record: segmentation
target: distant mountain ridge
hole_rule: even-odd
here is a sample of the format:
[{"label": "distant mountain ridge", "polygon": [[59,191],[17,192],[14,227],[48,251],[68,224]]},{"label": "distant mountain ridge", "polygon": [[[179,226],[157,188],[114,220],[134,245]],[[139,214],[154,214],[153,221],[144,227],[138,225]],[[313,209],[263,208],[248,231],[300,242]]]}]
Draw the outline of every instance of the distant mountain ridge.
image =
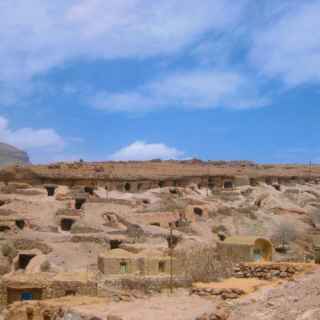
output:
[{"label": "distant mountain ridge", "polygon": [[0,143],[0,166],[14,164],[29,164],[30,162],[29,156],[26,152],[8,144],[2,143]]}]

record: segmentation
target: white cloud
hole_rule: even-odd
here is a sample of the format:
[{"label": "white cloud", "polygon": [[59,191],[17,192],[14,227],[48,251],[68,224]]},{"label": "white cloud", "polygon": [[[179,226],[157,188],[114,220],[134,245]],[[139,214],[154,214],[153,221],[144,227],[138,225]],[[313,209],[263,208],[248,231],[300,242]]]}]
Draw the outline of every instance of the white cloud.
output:
[{"label": "white cloud", "polygon": [[230,27],[236,23],[247,0],[240,0],[232,4],[227,0],[205,0],[198,2],[191,0],[164,0],[160,1],[140,0],[71,0],[67,1],[61,0],[16,0],[13,6],[11,0],[1,0],[0,5],[0,81],[18,81],[31,79],[35,75],[43,74],[52,67],[61,66],[64,62],[74,59],[108,59],[137,57],[142,58],[159,54],[166,55],[171,54],[190,44],[207,31],[220,31]]},{"label": "white cloud", "polygon": [[286,85],[290,86],[294,86],[306,83],[319,83],[320,79],[320,37],[318,31],[320,28],[320,5],[319,1],[308,0],[304,1],[294,1],[280,12],[276,12],[276,15],[271,17],[269,22],[263,25],[260,29],[254,36],[253,46],[250,53],[250,59],[265,76],[272,77],[278,77],[283,80]]},{"label": "white cloud", "polygon": [[100,92],[90,99],[90,104],[99,109],[110,111],[126,111],[130,112],[149,111],[160,108],[168,107],[191,108],[196,108],[200,109],[221,107],[244,108],[248,108],[264,106],[269,103],[268,99],[260,96],[255,84],[251,79],[240,73],[215,70],[196,70],[171,74],[147,84],[133,91],[112,93],[113,92]]},{"label": "white cloud", "polygon": [[65,145],[63,138],[53,129],[41,129],[25,128],[21,128],[16,130],[10,129],[8,121],[6,118],[0,116],[0,141],[13,145],[24,150],[43,149],[55,151],[62,150]]},{"label": "white cloud", "polygon": [[137,160],[141,161],[145,160],[160,159],[164,160],[169,159],[176,159],[182,156],[183,152],[176,149],[168,146],[162,143],[157,143],[149,144],[143,141],[137,141],[127,146],[122,148],[114,153],[108,158],[111,160],[123,161],[132,160]]}]

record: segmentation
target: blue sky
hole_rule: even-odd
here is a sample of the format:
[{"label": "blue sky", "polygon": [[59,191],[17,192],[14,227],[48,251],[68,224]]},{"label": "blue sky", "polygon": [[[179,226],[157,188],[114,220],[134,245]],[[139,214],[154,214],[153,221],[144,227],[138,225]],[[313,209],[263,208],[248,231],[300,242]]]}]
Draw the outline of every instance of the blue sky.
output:
[{"label": "blue sky", "polygon": [[28,151],[33,162],[38,163],[65,160],[110,160],[181,159],[195,157],[203,159],[245,159],[260,162],[320,162],[320,107],[320,2],[312,0],[273,0],[265,1],[243,0],[204,0],[200,1],[186,0],[69,0],[1,0],[0,6],[0,140]]}]

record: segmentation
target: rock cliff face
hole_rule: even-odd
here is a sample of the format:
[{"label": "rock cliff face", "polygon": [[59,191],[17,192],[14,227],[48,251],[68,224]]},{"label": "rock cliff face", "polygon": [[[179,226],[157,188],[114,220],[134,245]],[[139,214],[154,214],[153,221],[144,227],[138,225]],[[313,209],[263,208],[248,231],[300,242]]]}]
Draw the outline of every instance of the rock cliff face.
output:
[{"label": "rock cliff face", "polygon": [[0,166],[14,164],[25,164],[30,163],[29,157],[27,153],[12,146],[4,143],[0,143]]}]

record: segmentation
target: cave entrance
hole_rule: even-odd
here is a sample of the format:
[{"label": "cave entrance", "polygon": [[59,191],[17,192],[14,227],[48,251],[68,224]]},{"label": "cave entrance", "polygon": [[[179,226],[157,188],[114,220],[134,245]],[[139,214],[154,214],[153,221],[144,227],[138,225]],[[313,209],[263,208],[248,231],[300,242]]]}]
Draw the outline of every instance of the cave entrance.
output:
[{"label": "cave entrance", "polygon": [[163,188],[164,186],[164,181],[159,181],[158,186],[160,187],[158,188]]},{"label": "cave entrance", "polygon": [[131,188],[131,184],[130,183],[126,183],[124,187],[124,188],[126,192],[130,192]]},{"label": "cave entrance", "polygon": [[19,254],[18,267],[18,269],[21,269],[25,270],[30,262],[35,256],[34,254]]},{"label": "cave entrance", "polygon": [[224,189],[233,189],[233,182],[230,180],[225,180],[223,185]]},{"label": "cave entrance", "polygon": [[19,219],[15,221],[15,224],[17,227],[18,228],[21,230],[23,230],[25,226],[26,225],[25,220],[21,219]]},{"label": "cave entrance", "polygon": [[86,202],[86,199],[84,198],[76,198],[75,201],[75,209],[80,210],[85,202]]},{"label": "cave entrance", "polygon": [[46,186],[45,189],[47,190],[47,194],[50,198],[51,197],[55,195],[55,191],[57,187],[55,186]]},{"label": "cave entrance", "polygon": [[70,231],[72,227],[72,226],[75,222],[75,220],[73,219],[67,218],[65,218],[61,220],[60,225],[62,230],[65,231]]},{"label": "cave entrance", "polygon": [[122,241],[120,240],[110,240],[110,248],[111,250],[119,248],[122,243]]},{"label": "cave entrance", "polygon": [[166,268],[166,264],[165,261],[160,261],[158,264],[158,269],[160,273],[165,273]]},{"label": "cave entrance", "polygon": [[0,225],[0,232],[4,232],[9,231],[12,229],[7,225]]},{"label": "cave entrance", "polygon": [[86,186],[85,188],[84,186],[84,191],[89,194],[92,195],[94,195],[94,188],[90,186]]},{"label": "cave entrance", "polygon": [[204,216],[203,215],[203,209],[199,208],[200,207],[197,207],[193,208],[193,210],[194,214],[200,217]]}]

